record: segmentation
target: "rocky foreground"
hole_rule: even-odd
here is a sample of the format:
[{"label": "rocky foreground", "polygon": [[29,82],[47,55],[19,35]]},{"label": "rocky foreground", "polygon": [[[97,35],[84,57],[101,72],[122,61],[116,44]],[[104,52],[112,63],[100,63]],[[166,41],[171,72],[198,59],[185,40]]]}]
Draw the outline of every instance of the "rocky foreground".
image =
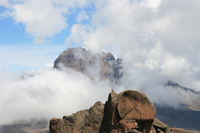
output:
[{"label": "rocky foreground", "polygon": [[192,131],[185,130],[177,128],[171,128],[167,125],[155,118],[156,114],[156,110],[154,106],[145,94],[134,90],[127,90],[118,94],[114,92],[110,92],[108,99],[105,104],[105,105],[99,101],[94,104],[90,109],[82,110],[69,116],[63,116],[63,119],[54,118],[50,120],[50,124],[49,127],[50,133],[108,133],[192,133]]}]

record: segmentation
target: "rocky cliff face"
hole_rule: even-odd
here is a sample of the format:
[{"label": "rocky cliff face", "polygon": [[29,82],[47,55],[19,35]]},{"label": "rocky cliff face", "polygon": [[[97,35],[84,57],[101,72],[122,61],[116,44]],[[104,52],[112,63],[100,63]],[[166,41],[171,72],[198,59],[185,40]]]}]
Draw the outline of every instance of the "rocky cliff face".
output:
[{"label": "rocky cliff face", "polygon": [[107,79],[113,82],[117,82],[119,78],[123,77],[122,76],[122,72],[121,59],[115,59],[115,58],[111,53],[107,53],[103,52],[98,54],[94,54],[84,48],[68,48],[68,49],[62,52],[59,57],[55,60],[54,65],[55,68],[62,69],[62,65],[66,67],[71,68],[84,74],[92,78],[94,77],[94,74],[91,72],[94,67],[96,72],[97,71],[99,72],[95,73],[100,79]]},{"label": "rocky cliff face", "polygon": [[109,95],[108,99],[105,104],[105,107],[101,102],[97,102],[88,110],[83,110],[69,116],[65,116],[61,119],[54,118],[50,120],[50,124],[49,127],[50,133],[108,133],[192,133],[191,131],[175,128],[171,128],[167,125],[155,118],[156,112],[154,106],[150,101],[146,95],[137,91],[128,90],[122,92],[119,94],[112,92]]}]

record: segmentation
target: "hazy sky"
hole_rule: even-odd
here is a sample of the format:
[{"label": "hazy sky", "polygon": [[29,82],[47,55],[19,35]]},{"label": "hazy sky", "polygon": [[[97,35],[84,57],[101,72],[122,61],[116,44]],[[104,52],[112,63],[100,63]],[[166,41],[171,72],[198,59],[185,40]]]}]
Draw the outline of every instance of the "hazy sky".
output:
[{"label": "hazy sky", "polygon": [[[33,113],[42,115],[52,108],[51,104],[63,111],[54,113],[47,115],[50,117],[55,114],[64,115],[63,112],[71,113],[85,103],[78,104],[74,109],[69,111],[63,110],[62,104],[56,105],[56,101],[60,103],[64,100],[68,101],[63,94],[68,94],[69,100],[73,99],[73,95],[69,95],[65,88],[71,86],[70,93],[77,93],[78,100],[84,98],[92,104],[96,100],[105,98],[97,96],[92,102],[87,98],[93,95],[90,88],[104,88],[105,82],[93,83],[83,76],[77,76],[76,72],[69,70],[64,74],[50,68],[58,55],[68,47],[79,46],[91,49],[94,53],[102,50],[112,52],[115,56],[123,58],[123,67],[126,74],[117,89],[119,91],[126,89],[137,89],[147,93],[153,101],[175,106],[180,102],[180,97],[169,89],[161,87],[168,79],[195,90],[200,91],[200,12],[200,0],[108,0],[10,0],[0,0],[0,64],[1,94],[5,93],[7,95],[1,96],[0,104],[1,108],[5,108],[0,114],[10,115],[9,111],[17,107],[19,113],[24,110],[29,102],[34,105],[27,115],[31,117]],[[27,77],[25,80],[21,80],[17,74],[26,72],[36,74],[34,78]],[[47,103],[39,101],[44,98],[43,93],[48,92],[44,99],[51,101],[52,96],[56,97],[53,102]],[[86,88],[81,94],[79,88]],[[111,88],[106,89],[105,93],[109,92]],[[103,93],[98,90],[93,93]],[[38,111],[38,107],[45,107]],[[60,88],[61,91],[57,91],[56,87]],[[12,91],[20,89],[20,91]],[[14,100],[16,104],[12,103]],[[61,75],[56,77],[55,75]]]}]

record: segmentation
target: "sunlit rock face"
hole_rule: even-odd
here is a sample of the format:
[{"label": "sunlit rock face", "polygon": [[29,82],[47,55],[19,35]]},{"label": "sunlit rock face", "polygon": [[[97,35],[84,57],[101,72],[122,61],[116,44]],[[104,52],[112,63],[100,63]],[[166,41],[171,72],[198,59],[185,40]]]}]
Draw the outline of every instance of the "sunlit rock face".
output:
[{"label": "sunlit rock face", "polygon": [[102,53],[95,54],[84,48],[79,48],[69,48],[61,53],[59,57],[55,60],[54,65],[55,68],[62,69],[62,66],[64,66],[68,68],[71,68],[84,74],[88,76],[92,79],[97,77],[102,80],[105,79],[109,80],[113,82],[117,82],[122,76],[122,68],[121,64],[122,60],[120,59],[115,59],[115,57],[110,53],[100,52]]},{"label": "sunlit rock face", "polygon": [[150,101],[146,95],[142,93],[135,90],[127,90],[122,92],[119,94],[114,93],[116,92],[111,92],[109,95],[108,101],[106,102],[104,112],[104,116],[101,127],[100,128],[100,132],[118,132],[122,133],[127,132],[144,132],[148,133],[153,132],[153,123],[156,113],[154,106]]}]

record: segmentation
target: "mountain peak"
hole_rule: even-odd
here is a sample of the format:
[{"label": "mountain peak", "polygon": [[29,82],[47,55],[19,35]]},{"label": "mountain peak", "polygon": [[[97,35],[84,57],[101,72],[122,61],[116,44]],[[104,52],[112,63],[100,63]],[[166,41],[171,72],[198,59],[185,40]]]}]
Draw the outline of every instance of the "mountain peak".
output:
[{"label": "mountain peak", "polygon": [[[97,77],[102,80],[103,79],[109,80],[113,82],[117,82],[122,76],[123,75],[122,72],[121,60],[119,59],[115,59],[115,58],[111,53],[107,53],[103,52],[98,54],[94,54],[88,50],[87,49],[78,47],[79,48],[69,48],[61,53],[58,58],[54,61],[54,68],[62,69],[61,64],[66,67],[69,68],[71,68],[84,74],[93,79]],[[95,68],[95,76],[93,73]]]}]

